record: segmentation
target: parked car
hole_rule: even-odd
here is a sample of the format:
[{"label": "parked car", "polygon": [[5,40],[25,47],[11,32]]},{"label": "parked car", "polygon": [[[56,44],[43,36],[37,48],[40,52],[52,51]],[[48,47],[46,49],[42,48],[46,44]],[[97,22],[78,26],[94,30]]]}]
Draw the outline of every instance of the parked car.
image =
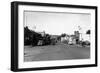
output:
[{"label": "parked car", "polygon": [[88,41],[80,41],[80,45],[84,47],[87,46],[91,45],[90,44],[90,42]]}]

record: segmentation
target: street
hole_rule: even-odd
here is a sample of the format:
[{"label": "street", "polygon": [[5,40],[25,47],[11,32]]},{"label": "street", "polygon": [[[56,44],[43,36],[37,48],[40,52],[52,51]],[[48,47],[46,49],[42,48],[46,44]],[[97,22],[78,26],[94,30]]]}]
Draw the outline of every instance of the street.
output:
[{"label": "street", "polygon": [[31,47],[33,46],[24,46],[24,60],[25,62],[34,61],[41,61],[56,60],[66,60],[81,59],[86,59],[90,58],[90,47],[88,46],[89,47],[84,47],[77,45],[71,45],[60,43],[59,44],[53,45],[39,46]]}]

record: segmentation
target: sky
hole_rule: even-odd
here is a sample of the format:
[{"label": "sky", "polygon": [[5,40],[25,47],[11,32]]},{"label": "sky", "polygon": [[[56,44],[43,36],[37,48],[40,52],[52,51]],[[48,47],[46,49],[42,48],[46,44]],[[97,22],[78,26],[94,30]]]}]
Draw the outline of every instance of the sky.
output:
[{"label": "sky", "polygon": [[67,13],[65,13],[61,12],[63,13],[55,12],[46,12],[30,11],[24,11],[24,18],[25,16],[24,20],[24,24],[25,22],[24,26],[28,26],[30,28],[28,29],[34,30],[38,32],[40,32],[44,31],[49,34],[56,35],[61,35],[63,33],[70,34],[74,34],[74,30],[75,31],[79,30],[79,26],[78,28],[79,25],[81,29],[80,32],[82,33],[86,33],[86,31],[90,29],[91,16],[90,14],[70,13],[65,12]]}]

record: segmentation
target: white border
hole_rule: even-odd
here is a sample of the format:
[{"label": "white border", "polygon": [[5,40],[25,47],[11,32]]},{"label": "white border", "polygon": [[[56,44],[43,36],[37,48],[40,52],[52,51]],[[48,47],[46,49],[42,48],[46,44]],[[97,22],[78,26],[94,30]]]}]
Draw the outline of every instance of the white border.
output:
[{"label": "white border", "polygon": [[[19,44],[18,49],[18,68],[30,68],[43,67],[58,66],[66,66],[64,65],[68,66],[73,65],[78,65],[91,64],[95,64],[95,10],[93,9],[86,9],[72,8],[63,8],[53,7],[39,6],[31,6],[23,5],[19,5],[18,8],[18,22],[19,20],[18,25],[18,36],[19,34],[18,39],[19,37],[18,42],[18,46]],[[23,22],[24,24],[23,19],[23,14],[24,10],[35,11],[46,11],[61,12],[66,12],[81,13],[90,13],[91,15],[91,48],[90,52],[91,50],[90,56],[91,54],[91,58],[89,59],[72,60],[67,60],[53,61],[52,62],[50,61],[33,62],[24,62],[24,37],[23,39],[24,35],[24,30],[23,25],[24,27]]]}]

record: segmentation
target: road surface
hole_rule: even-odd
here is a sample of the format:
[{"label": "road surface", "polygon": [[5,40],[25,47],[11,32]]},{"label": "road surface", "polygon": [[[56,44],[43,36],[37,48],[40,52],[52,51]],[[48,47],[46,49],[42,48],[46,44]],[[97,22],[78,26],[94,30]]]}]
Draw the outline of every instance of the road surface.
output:
[{"label": "road surface", "polygon": [[64,44],[60,43],[60,44],[53,45],[43,46],[34,46],[36,47],[28,46],[24,46],[25,50],[24,48],[24,60],[25,62],[32,61],[40,61],[55,60],[69,60],[73,59],[71,60],[76,59],[86,59],[90,58],[90,47],[84,47],[77,45],[72,45]]}]

